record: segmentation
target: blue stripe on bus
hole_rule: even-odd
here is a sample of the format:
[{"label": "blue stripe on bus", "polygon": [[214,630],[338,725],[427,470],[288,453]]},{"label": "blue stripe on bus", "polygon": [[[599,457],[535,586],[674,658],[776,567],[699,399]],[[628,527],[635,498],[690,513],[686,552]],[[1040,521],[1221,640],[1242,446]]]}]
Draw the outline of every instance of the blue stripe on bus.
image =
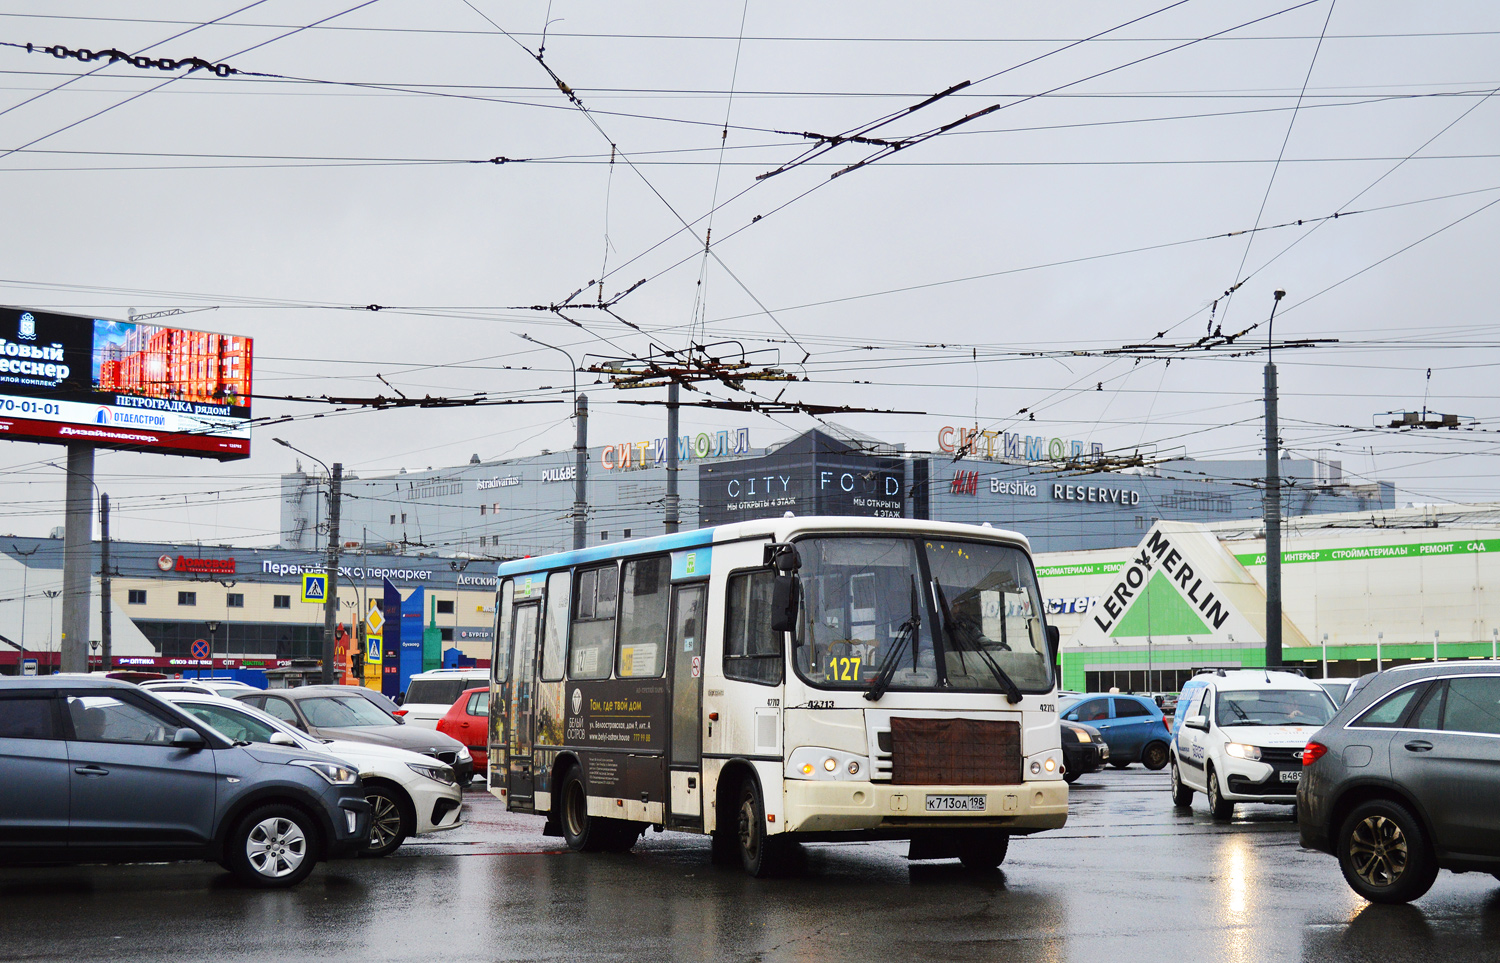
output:
[{"label": "blue stripe on bus", "polygon": [[544,556],[514,560],[500,564],[497,574],[500,579],[521,574],[530,574],[585,563],[632,555],[669,551],[712,544],[716,528],[706,528],[666,535],[649,537]]}]

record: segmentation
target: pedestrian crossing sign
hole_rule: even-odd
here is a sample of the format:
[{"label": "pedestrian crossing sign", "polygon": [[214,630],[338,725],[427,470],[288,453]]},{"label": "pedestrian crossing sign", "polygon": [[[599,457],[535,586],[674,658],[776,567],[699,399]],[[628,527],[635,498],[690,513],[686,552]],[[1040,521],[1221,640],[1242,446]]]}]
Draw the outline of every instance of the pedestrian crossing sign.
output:
[{"label": "pedestrian crossing sign", "polygon": [[302,574],[302,601],[310,603],[324,603],[327,596],[327,573]]}]

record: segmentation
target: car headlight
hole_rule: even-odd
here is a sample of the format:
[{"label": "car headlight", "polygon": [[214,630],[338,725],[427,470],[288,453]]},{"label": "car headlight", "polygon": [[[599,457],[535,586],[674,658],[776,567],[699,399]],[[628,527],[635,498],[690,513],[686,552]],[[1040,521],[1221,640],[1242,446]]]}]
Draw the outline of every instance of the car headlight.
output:
[{"label": "car headlight", "polygon": [[1228,755],[1247,760],[1256,761],[1261,759],[1261,749],[1255,746],[1236,743],[1227,743],[1224,750]]},{"label": "car headlight", "polygon": [[359,775],[357,771],[347,766],[332,762],[302,759],[290,761],[290,765],[298,765],[312,770],[324,778],[330,785],[339,786],[348,786],[353,785],[358,781]]},{"label": "car headlight", "polygon": [[1073,730],[1077,741],[1080,743],[1091,743],[1092,741],[1091,737],[1087,732],[1080,730]]},{"label": "car headlight", "polygon": [[472,762],[472,756],[467,746],[463,746],[459,750],[456,758],[458,761],[467,762]]},{"label": "car headlight", "polygon": [[447,785],[456,785],[456,777],[452,769],[444,765],[428,765],[416,763],[408,763],[408,767],[414,772],[425,777]]},{"label": "car headlight", "polygon": [[868,778],[866,774],[869,764],[868,757],[839,750],[816,747],[799,747],[790,754],[784,766],[784,777],[792,779],[840,780],[852,780]]}]

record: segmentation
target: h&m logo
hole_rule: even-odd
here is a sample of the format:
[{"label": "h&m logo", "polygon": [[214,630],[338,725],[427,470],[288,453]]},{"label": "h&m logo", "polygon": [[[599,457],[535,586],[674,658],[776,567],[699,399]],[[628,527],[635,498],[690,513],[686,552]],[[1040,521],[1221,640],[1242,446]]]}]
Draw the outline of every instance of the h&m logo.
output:
[{"label": "h&m logo", "polygon": [[978,470],[958,470],[954,474],[951,484],[951,493],[973,496],[977,494],[978,480]]}]

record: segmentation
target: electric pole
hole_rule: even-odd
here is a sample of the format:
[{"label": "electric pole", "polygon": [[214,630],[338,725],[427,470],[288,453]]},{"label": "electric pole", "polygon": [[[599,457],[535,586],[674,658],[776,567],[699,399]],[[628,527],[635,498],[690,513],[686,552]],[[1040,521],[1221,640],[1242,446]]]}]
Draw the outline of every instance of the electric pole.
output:
[{"label": "electric pole", "polygon": [[575,449],[575,498],[573,508],[573,550],[580,550],[587,545],[587,512],[588,508],[587,491],[588,445],[588,401],[586,395],[577,395],[575,383],[575,416],[576,424]]},{"label": "electric pole", "polygon": [[330,473],[330,495],[326,577],[326,590],[324,606],[324,636],[322,646],[322,669],[321,680],[324,685],[334,684],[338,681],[335,675],[335,632],[337,616],[337,585],[340,551],[340,537],[339,532],[342,464],[335,462]]},{"label": "electric pole", "polygon": [[100,493],[101,550],[100,561],[101,606],[100,610],[101,624],[101,643],[102,671],[109,672],[112,667],[112,582],[110,562],[110,516],[109,495]]},{"label": "electric pole", "polygon": [[60,649],[61,672],[88,672],[91,577],[89,567],[92,539],[93,503],[90,490],[94,471],[94,447],[86,444],[69,444],[67,448],[65,499],[62,634]]},{"label": "electric pole", "polygon": [[1268,327],[1268,359],[1264,372],[1265,402],[1266,470],[1264,501],[1266,572],[1266,607],[1265,662],[1267,667],[1278,667],[1282,665],[1281,524],[1277,395],[1277,374],[1273,359],[1273,328],[1275,311],[1286,291],[1276,289]]},{"label": "electric pole", "polygon": [[667,421],[667,471],[664,522],[664,531],[668,534],[678,533],[680,524],[678,484],[679,462],[679,384],[674,380],[668,386]]}]

